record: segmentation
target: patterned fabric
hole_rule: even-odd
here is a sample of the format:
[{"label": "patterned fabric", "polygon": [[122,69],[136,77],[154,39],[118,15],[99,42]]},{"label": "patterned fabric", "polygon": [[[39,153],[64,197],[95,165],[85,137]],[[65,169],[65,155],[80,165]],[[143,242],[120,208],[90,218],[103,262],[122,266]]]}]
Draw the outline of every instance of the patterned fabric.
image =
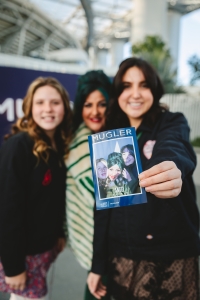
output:
[{"label": "patterned fabric", "polygon": [[88,140],[88,136],[92,132],[83,124],[81,124],[76,132],[75,137],[71,144],[68,158],[66,162],[67,170],[66,210],[67,216],[68,238],[68,244],[72,249],[77,259],[83,268],[90,270],[91,266],[92,254],[93,230],[94,224],[93,218],[94,196],[94,191],[89,151]]},{"label": "patterned fabric", "polygon": [[156,262],[143,260],[139,261],[133,261],[133,260],[120,257],[112,259],[110,272],[113,279],[111,283],[111,293],[113,297],[112,300],[146,300],[144,299],[153,300],[199,300],[199,282],[198,261],[197,257],[175,260],[166,262],[160,261]]},{"label": "patterned fabric", "polygon": [[[12,293],[10,296],[11,296],[9,300],[29,300],[30,298],[20,296]],[[49,298],[47,294],[46,296],[45,296],[41,298],[34,298],[34,300],[49,300]]]},{"label": "patterned fabric", "polygon": [[0,291],[8,293],[13,293],[24,297],[31,298],[40,298],[46,295],[47,294],[47,290],[46,275],[49,268],[51,264],[56,258],[58,254],[56,248],[38,255],[28,256],[26,258],[26,264],[27,280],[25,289],[22,291],[9,288],[9,287],[5,282],[5,276],[2,264],[0,261]]},{"label": "patterned fabric", "polygon": [[120,175],[120,179],[113,181],[108,181],[107,186],[107,197],[117,197],[123,195],[130,195],[131,193],[131,191],[128,184],[128,181],[125,181]]}]

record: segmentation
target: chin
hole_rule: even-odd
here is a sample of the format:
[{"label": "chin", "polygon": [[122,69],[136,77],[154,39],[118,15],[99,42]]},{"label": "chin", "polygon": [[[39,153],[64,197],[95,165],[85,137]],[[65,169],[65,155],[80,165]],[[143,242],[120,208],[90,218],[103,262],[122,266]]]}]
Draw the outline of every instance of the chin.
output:
[{"label": "chin", "polygon": [[93,128],[95,127],[91,128],[93,127],[89,128],[95,133],[98,133],[101,129],[103,127],[99,127],[97,128],[98,127]]}]

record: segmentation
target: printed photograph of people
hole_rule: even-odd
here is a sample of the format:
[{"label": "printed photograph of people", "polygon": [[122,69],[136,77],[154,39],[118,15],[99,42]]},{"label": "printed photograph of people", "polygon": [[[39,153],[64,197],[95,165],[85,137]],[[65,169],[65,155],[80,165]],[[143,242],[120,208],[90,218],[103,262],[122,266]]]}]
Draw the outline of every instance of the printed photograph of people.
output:
[{"label": "printed photograph of people", "polygon": [[133,139],[130,137],[124,137],[126,138],[121,138],[99,143],[93,145],[96,159],[96,174],[98,185],[99,195],[99,199],[111,198],[116,197],[125,196],[134,194],[143,193],[139,185],[138,174],[137,161],[135,155],[133,143]]}]

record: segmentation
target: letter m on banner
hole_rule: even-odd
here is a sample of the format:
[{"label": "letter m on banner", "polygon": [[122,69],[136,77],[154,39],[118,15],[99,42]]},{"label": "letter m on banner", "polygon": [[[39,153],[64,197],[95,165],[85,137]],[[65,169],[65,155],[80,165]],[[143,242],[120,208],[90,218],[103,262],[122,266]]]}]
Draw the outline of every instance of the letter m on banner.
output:
[{"label": "letter m on banner", "polygon": [[[19,118],[23,116],[22,105],[22,101],[24,100],[20,99],[20,98],[15,101],[11,98],[7,98],[4,102],[0,104],[0,114],[2,114],[6,113],[6,115],[7,121],[12,122],[15,120],[15,112],[18,119]],[[15,110],[16,107],[16,112]]]},{"label": "letter m on banner", "polygon": [[0,114],[2,114],[6,113],[7,115],[7,120],[11,122],[14,121],[15,117],[14,110],[14,100],[11,98],[7,98],[4,102],[0,104]]}]

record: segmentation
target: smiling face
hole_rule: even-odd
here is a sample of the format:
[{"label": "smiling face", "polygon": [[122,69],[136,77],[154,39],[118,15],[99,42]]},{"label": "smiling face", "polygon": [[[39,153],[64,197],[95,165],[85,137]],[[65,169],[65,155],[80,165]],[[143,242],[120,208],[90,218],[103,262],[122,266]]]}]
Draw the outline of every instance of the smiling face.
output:
[{"label": "smiling face", "polygon": [[85,102],[83,106],[82,115],[83,120],[86,125],[91,131],[95,132],[99,132],[103,126],[105,121],[106,101],[104,97],[100,91],[96,90],[94,92],[90,93]]},{"label": "smiling face", "polygon": [[97,165],[97,174],[98,178],[102,179],[106,179],[107,175],[107,168],[102,162],[98,162]]},{"label": "smiling face", "polygon": [[108,176],[112,182],[113,181],[116,180],[121,173],[122,173],[121,170],[117,164],[114,165],[109,168],[108,169]]},{"label": "smiling face", "polygon": [[122,92],[118,99],[119,106],[122,110],[127,116],[130,122],[131,126],[138,127],[142,121],[144,115],[151,107],[153,103],[153,96],[150,89],[147,85],[143,72],[139,68],[134,66],[128,69],[124,75],[122,79],[123,87],[124,87]]},{"label": "smiling face", "polygon": [[124,149],[122,153],[122,157],[126,166],[128,166],[134,163],[135,159],[134,158],[129,151],[128,148],[124,148]]},{"label": "smiling face", "polygon": [[38,88],[35,92],[33,96],[32,105],[32,115],[33,119],[38,126],[51,138],[53,138],[55,131],[57,127],[62,121],[64,117],[65,111],[63,101],[60,94],[59,93],[56,89],[50,86],[43,86]]}]

